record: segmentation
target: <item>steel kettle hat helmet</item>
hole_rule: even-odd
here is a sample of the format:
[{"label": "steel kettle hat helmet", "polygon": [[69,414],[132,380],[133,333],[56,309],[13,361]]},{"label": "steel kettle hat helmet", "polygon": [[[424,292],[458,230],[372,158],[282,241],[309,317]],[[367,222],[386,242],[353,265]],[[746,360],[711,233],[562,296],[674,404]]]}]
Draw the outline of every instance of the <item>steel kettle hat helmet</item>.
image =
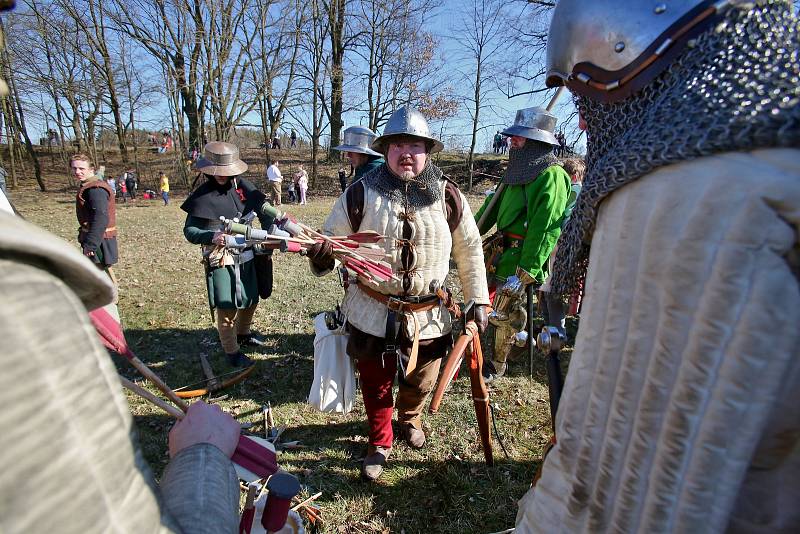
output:
[{"label": "steel kettle hat helmet", "polygon": [[216,141],[207,143],[204,147],[202,157],[197,160],[193,167],[197,171],[205,174],[217,176],[235,176],[243,173],[248,169],[248,165],[240,159],[238,146],[229,143]]},{"label": "steel kettle hat helmet", "polygon": [[627,0],[560,0],[555,7],[548,35],[547,52],[546,83],[548,87],[566,85],[575,93],[606,102],[620,101],[641,89],[666,69],[692,38],[697,36],[719,20],[728,9],[744,4],[745,0],[674,0],[669,2],[649,0],[631,2]]},{"label": "steel kettle hat helmet", "polygon": [[432,143],[432,147],[429,153],[435,153],[441,151],[444,147],[440,141],[432,137],[428,123],[424,116],[416,109],[410,106],[403,106],[393,113],[387,122],[382,135],[373,141],[372,145],[372,149],[385,154],[391,138],[399,136],[410,136],[419,138]]},{"label": "steel kettle hat helmet", "polygon": [[371,149],[370,147],[373,141],[378,137],[377,134],[368,128],[361,126],[353,126],[344,130],[343,140],[342,144],[334,148],[334,150],[345,152],[361,153],[371,156],[381,156],[381,154]]},{"label": "steel kettle hat helmet", "polygon": [[557,145],[559,144],[554,135],[557,120],[556,116],[541,107],[524,108],[517,111],[514,124],[502,131],[502,135],[513,136],[519,136],[552,145]]}]

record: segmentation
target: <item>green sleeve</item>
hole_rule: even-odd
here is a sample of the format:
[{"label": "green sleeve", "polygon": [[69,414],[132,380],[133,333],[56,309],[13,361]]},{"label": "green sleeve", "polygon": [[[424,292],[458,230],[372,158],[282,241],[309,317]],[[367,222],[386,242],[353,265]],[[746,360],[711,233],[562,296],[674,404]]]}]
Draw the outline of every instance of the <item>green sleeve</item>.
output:
[{"label": "green sleeve", "polygon": [[[498,199],[498,202],[493,207],[491,211],[488,215],[482,226],[478,228],[481,235],[482,235],[489,231],[496,223],[502,199]],[[492,193],[488,195],[480,209],[475,214],[475,221],[478,222],[490,203],[495,193]]]},{"label": "green sleeve", "polygon": [[542,283],[545,277],[546,263],[560,235],[561,229],[561,223],[570,193],[569,178],[565,171],[559,166],[551,166],[541,173],[537,179],[526,186],[527,208],[527,231],[521,254],[519,266],[530,274],[537,282]]},{"label": "green sleeve", "polygon": [[204,219],[188,215],[184,227],[184,235],[189,242],[195,244],[208,245],[212,244],[212,239],[215,232],[212,230],[205,229],[206,224]]}]

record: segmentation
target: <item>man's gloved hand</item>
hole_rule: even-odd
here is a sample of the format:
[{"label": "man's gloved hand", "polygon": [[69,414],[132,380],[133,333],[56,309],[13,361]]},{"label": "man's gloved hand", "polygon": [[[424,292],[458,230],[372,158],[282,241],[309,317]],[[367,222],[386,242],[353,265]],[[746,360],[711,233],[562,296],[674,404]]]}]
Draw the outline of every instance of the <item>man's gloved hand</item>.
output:
[{"label": "man's gloved hand", "polygon": [[526,286],[533,284],[535,288],[541,285],[533,276],[521,267],[517,267],[516,271],[516,275],[520,282]]},{"label": "man's gloved hand", "polygon": [[316,243],[308,248],[306,254],[317,269],[322,270],[328,270],[333,269],[335,262],[330,243],[326,241]]},{"label": "man's gloved hand", "polygon": [[478,334],[483,334],[488,326],[488,322],[487,305],[476,305],[475,309],[474,318],[475,323],[478,329]]}]

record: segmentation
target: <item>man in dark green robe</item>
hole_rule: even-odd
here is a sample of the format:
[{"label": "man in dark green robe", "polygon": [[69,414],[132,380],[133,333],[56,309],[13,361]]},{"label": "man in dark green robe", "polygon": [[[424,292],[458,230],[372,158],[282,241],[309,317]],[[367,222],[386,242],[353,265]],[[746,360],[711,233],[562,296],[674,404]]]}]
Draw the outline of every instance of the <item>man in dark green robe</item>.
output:
[{"label": "man in dark green robe", "polygon": [[250,329],[260,295],[267,298],[271,290],[272,264],[270,255],[256,255],[251,246],[241,250],[226,247],[225,235],[221,230],[220,217],[230,218],[239,217],[253,211],[257,212],[263,228],[273,223],[259,212],[267,197],[250,182],[239,176],[247,170],[247,164],[240,159],[238,148],[230,143],[210,142],[204,148],[203,156],[195,163],[194,169],[204,174],[207,180],[193,192],[180,207],[188,213],[184,228],[184,235],[189,242],[202,246],[210,308],[216,311],[216,321],[222,347],[231,365],[241,366],[252,364],[251,360],[240,351],[240,344],[262,346],[264,341],[253,334]]}]

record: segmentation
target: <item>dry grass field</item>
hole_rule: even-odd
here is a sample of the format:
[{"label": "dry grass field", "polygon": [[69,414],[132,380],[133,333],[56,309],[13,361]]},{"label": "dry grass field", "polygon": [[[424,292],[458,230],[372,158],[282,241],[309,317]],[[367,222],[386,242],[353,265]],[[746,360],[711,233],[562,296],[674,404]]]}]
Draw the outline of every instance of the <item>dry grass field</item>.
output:
[{"label": "dry grass field", "polygon": [[[253,423],[248,432],[263,434],[262,407],[271,403],[278,424],[287,427],[280,441],[297,441],[303,447],[279,453],[280,468],[296,475],[303,485],[303,496],[323,492],[317,503],[322,512],[323,524],[312,528],[325,532],[431,532],[486,533],[513,527],[517,501],[528,488],[551,430],[543,359],[537,359],[532,378],[525,358],[512,362],[509,376],[490,389],[498,430],[509,456],[505,455],[495,439],[495,466],[484,465],[469,388],[468,373],[464,367],[436,416],[425,416],[428,445],[418,452],[397,441],[388,468],[377,484],[363,483],[359,477],[360,461],[367,446],[364,408],[359,398],[353,411],[347,415],[320,413],[306,403],[313,371],[313,316],[334,307],[342,292],[335,275],[317,279],[308,270],[306,260],[298,255],[276,253],[274,295],[259,305],[254,327],[270,341],[266,349],[245,351],[257,362],[255,372],[244,382],[216,395],[219,404],[243,423]],[[186,192],[177,187],[170,206],[162,206],[160,199],[118,205],[120,263],[116,270],[120,285],[119,308],[128,341],[139,357],[155,369],[174,388],[203,379],[198,355],[205,352],[217,374],[229,371],[211,323],[198,248],[185,241],[182,232],[184,213],[178,208]],[[27,181],[9,194],[26,219],[77,245],[73,195],[59,169],[50,167],[46,176],[53,192],[40,193]],[[167,462],[166,437],[172,421],[153,407],[129,395],[128,399],[147,458],[158,475]],[[323,167],[324,178],[309,192],[310,204],[284,206],[307,225],[320,227],[334,200],[336,165]],[[263,164],[253,157],[251,178],[263,185]],[[116,358],[120,373],[136,379],[136,373]],[[482,199],[478,195],[470,197],[474,210]],[[485,182],[475,186],[475,192],[486,188]]]}]

